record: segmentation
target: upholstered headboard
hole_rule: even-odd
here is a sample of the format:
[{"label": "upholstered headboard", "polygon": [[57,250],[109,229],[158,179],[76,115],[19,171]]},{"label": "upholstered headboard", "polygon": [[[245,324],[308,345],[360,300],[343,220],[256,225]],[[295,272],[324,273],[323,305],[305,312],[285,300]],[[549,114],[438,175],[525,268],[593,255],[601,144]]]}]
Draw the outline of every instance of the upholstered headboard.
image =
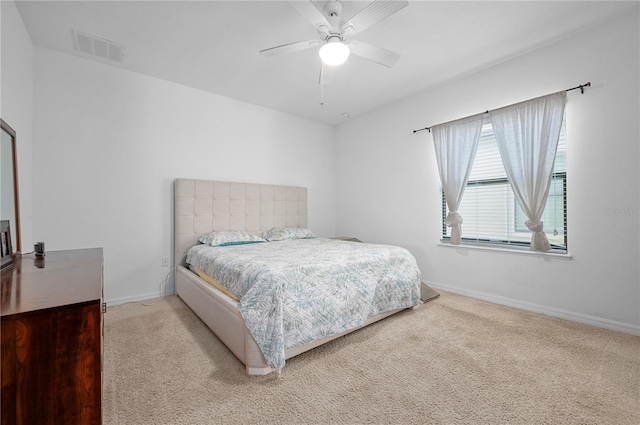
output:
[{"label": "upholstered headboard", "polygon": [[237,230],[245,230],[258,234],[273,227],[307,227],[307,189],[302,187],[185,179],[176,179],[175,184],[175,198],[174,202],[175,214],[175,265],[185,265],[186,253],[190,247],[196,244],[199,236],[210,231]]}]

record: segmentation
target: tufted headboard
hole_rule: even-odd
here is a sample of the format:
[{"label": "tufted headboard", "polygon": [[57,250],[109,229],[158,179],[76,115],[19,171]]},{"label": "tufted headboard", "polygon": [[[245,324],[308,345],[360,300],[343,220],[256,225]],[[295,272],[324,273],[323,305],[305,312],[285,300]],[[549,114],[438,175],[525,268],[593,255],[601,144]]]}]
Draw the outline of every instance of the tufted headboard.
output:
[{"label": "tufted headboard", "polygon": [[190,247],[196,244],[199,236],[210,231],[245,230],[258,234],[273,227],[307,227],[307,189],[302,187],[185,179],[176,179],[174,204],[175,212],[175,265],[185,265],[186,253]]}]

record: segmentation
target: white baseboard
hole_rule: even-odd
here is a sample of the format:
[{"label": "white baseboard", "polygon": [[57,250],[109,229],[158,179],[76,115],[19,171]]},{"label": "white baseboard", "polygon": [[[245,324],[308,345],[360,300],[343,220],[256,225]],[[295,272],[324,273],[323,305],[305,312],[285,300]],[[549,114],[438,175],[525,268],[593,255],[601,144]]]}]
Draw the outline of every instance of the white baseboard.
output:
[{"label": "white baseboard", "polygon": [[162,293],[156,291],[151,293],[135,295],[133,296],[120,298],[110,299],[106,299],[105,302],[108,307],[133,302],[138,302],[156,298],[160,298],[162,296],[172,295],[176,293],[174,288],[168,288]]},{"label": "white baseboard", "polygon": [[438,289],[490,302],[546,315],[567,320],[590,325],[611,330],[623,332],[635,335],[640,335],[640,326],[584,314],[540,305],[489,294],[457,287],[431,282],[424,282],[435,289]]}]

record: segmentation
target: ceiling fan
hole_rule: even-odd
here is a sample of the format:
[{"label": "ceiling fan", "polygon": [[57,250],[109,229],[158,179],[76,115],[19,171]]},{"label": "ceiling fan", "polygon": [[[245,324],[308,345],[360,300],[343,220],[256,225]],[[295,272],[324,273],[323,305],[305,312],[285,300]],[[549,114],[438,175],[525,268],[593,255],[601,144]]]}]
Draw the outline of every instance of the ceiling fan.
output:
[{"label": "ceiling fan", "polygon": [[290,43],[262,50],[258,52],[265,57],[269,57],[303,50],[322,44],[319,53],[323,64],[332,67],[338,66],[345,62],[351,53],[387,67],[392,67],[401,56],[396,53],[364,42],[353,40],[353,36],[408,6],[408,1],[404,0],[389,1],[377,0],[370,3],[348,21],[342,15],[343,4],[338,0],[329,0],[320,11],[313,2],[309,1],[290,1],[291,5],[306,19],[316,27],[319,38],[317,39]]}]

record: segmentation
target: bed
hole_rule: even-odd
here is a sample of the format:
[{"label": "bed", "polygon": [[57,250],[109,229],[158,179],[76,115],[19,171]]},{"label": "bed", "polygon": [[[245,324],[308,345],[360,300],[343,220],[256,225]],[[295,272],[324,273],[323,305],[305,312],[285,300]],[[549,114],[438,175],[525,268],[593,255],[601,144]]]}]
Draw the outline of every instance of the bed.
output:
[{"label": "bed", "polygon": [[[199,242],[199,238],[213,231],[246,231],[259,236],[271,229],[278,229],[307,231],[307,189],[299,187],[184,179],[176,179],[175,184],[175,237],[176,293],[203,321],[246,367],[249,375],[263,375],[282,368],[285,360],[374,322],[419,304],[420,278],[414,257],[400,247],[388,247],[396,262],[409,264],[396,269],[402,271],[402,289],[390,289],[392,296],[380,289],[365,289],[365,275],[377,276],[388,275],[385,281],[394,280],[395,269],[382,264],[378,259],[361,269],[359,278],[357,270],[339,271],[335,265],[351,258],[367,257],[378,258],[377,245],[310,237],[298,238],[300,232],[292,231],[297,237],[211,248]],[[348,299],[351,310],[360,316],[352,320],[333,318],[321,326],[298,325],[306,320],[304,310],[313,318],[320,315],[311,312],[325,311],[323,290],[315,291],[324,283],[309,271],[322,263],[329,267],[319,272],[324,276],[331,276],[332,282],[362,282],[362,287],[355,290],[344,284],[344,292],[336,292],[336,298]],[[312,289],[300,289],[296,295],[274,296],[259,293],[258,289],[270,287],[265,283],[289,281],[293,269],[297,273],[303,269],[310,277],[307,283]],[[228,274],[214,276],[221,264],[235,262],[235,271],[243,261],[253,267],[245,276],[254,276],[257,283],[244,287],[241,278],[234,287]],[[291,268],[283,263],[275,267],[273,261],[284,261],[297,252],[315,260]],[[274,259],[269,259],[270,270],[255,269],[265,254],[276,251],[280,254]],[[293,302],[305,303],[300,317],[290,317],[290,312],[297,309],[281,307]],[[212,284],[222,280],[234,291],[225,293]],[[369,302],[383,303],[364,308],[356,303]],[[299,340],[292,339],[292,327],[301,335]],[[273,300],[274,304],[260,309],[265,300]],[[285,316],[270,317],[276,310]],[[330,254],[341,260],[331,262]],[[397,304],[384,303],[392,298]],[[239,293],[235,300],[232,292]]]}]

